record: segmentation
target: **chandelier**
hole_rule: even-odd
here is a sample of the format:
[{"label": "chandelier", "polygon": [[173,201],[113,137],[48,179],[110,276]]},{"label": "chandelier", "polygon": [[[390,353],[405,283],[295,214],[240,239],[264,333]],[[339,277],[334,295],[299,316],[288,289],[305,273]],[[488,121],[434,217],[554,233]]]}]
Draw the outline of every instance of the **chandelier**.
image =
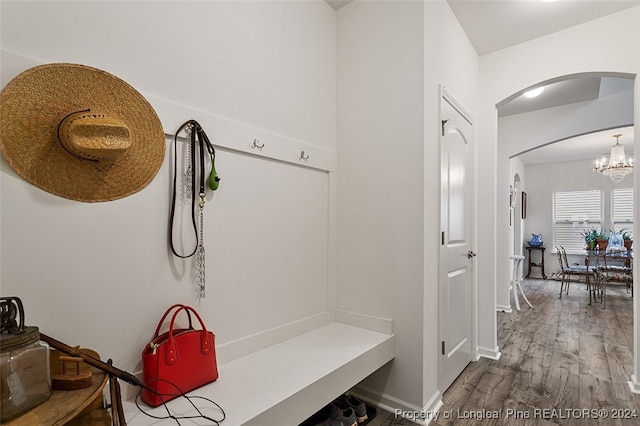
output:
[{"label": "chandelier", "polygon": [[625,176],[633,171],[633,158],[626,158],[623,145],[619,142],[619,138],[623,134],[615,134],[616,142],[612,147],[610,157],[607,163],[606,157],[596,160],[594,171],[600,172],[604,175],[610,177],[612,181],[619,182],[623,180]]}]

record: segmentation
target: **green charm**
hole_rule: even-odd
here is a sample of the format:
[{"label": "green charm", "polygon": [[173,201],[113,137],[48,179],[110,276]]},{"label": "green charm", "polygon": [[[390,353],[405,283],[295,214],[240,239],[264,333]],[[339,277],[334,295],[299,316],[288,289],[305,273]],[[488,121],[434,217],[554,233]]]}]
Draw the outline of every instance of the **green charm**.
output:
[{"label": "green charm", "polygon": [[218,189],[220,178],[219,178],[215,169],[215,155],[211,153],[211,164],[212,168],[210,174],[209,173],[208,184],[209,188],[214,191]]}]

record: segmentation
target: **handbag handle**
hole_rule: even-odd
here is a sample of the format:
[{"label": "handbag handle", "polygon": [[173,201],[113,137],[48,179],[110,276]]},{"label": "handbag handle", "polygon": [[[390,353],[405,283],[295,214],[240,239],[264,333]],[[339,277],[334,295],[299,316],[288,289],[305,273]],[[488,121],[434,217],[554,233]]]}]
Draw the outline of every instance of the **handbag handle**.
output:
[{"label": "handbag handle", "polygon": [[195,309],[186,305],[181,305],[174,313],[171,320],[169,332],[169,335],[166,346],[165,357],[166,363],[170,365],[174,364],[178,359],[177,348],[173,334],[173,329],[175,320],[180,311],[185,310],[189,315],[189,310],[196,316],[202,328],[200,335],[200,350],[203,355],[207,355],[213,348],[213,334],[208,332],[202,319]]},{"label": "handbag handle", "polygon": [[[174,304],[167,309],[161,318],[158,324],[156,329],[152,340],[159,336],[160,329],[165,319],[171,311],[175,309],[176,308],[181,308],[185,306],[186,305],[180,304]],[[189,329],[193,329],[191,316],[189,311],[187,310],[189,325]],[[173,327],[173,322],[171,325],[171,330],[169,331],[172,331]]]}]

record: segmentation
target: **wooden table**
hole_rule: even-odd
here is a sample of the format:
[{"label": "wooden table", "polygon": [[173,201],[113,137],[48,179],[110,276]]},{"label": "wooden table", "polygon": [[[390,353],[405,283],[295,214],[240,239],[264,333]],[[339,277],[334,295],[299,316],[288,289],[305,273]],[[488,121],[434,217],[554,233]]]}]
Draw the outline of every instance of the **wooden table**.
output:
[{"label": "wooden table", "polygon": [[[526,248],[528,252],[528,272],[525,278],[529,278],[531,274],[532,267],[537,267],[541,268],[541,272],[542,278],[546,280],[547,278],[544,267],[544,255],[545,247],[541,246],[538,247],[528,246]],[[532,257],[532,251],[540,251],[540,255],[541,259],[540,262],[533,262]]]},{"label": "wooden table", "polygon": [[[63,425],[72,426],[86,425],[99,426],[110,426],[111,418],[108,411],[103,408],[103,391],[108,381],[108,376],[103,372],[95,368],[86,366],[91,369],[93,377],[91,386],[84,389],[67,391],[53,390],[50,399],[20,416],[3,424],[9,426],[34,426],[38,425],[55,426]],[[58,352],[51,350],[50,364],[54,372],[58,367]],[[82,349],[83,352],[91,350]],[[96,356],[95,351],[91,354]]]}]

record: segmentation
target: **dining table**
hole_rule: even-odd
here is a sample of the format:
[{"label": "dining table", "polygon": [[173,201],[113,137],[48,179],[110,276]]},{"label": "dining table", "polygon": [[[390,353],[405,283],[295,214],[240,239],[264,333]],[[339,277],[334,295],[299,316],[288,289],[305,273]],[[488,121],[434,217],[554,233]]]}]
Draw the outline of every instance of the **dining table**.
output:
[{"label": "dining table", "polygon": [[595,295],[600,295],[604,309],[605,305],[606,287],[611,282],[625,284],[633,297],[633,264],[634,252],[630,249],[618,250],[586,250],[585,265],[595,267],[595,285],[591,288]]}]

